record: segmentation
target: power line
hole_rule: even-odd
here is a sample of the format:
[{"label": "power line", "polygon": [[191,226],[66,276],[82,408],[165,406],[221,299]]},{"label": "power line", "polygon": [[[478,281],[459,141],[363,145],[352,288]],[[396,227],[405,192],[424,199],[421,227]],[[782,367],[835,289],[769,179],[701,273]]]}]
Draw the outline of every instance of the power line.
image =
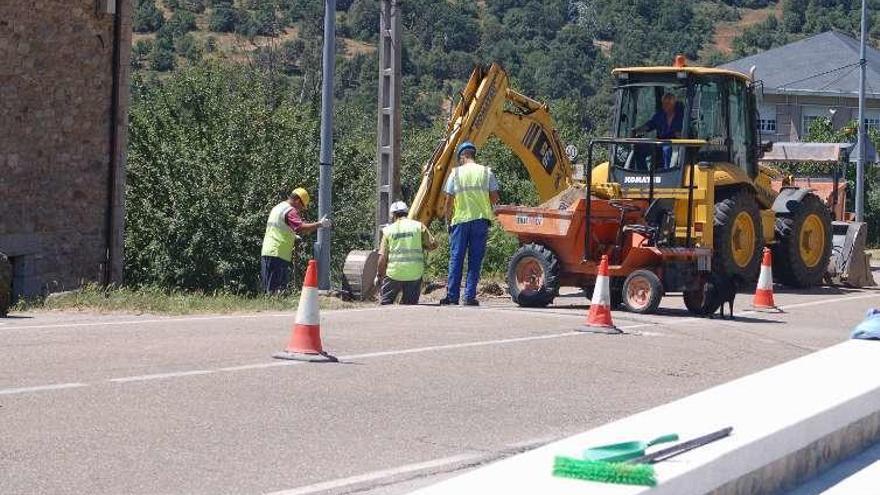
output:
[{"label": "power line", "polygon": [[856,63],[849,64],[829,70],[814,74],[807,77],[801,79],[788,82],[778,86],[778,88],[784,88],[790,85],[795,84],[809,80],[818,77],[829,74],[852,67],[857,67],[861,64],[858,62],[854,62]]},{"label": "power line", "polygon": [[854,72],[859,67],[858,64],[854,67],[853,67],[847,72],[843,74],[839,77],[831,81],[819,88],[819,90],[823,90],[836,83],[840,81]]}]

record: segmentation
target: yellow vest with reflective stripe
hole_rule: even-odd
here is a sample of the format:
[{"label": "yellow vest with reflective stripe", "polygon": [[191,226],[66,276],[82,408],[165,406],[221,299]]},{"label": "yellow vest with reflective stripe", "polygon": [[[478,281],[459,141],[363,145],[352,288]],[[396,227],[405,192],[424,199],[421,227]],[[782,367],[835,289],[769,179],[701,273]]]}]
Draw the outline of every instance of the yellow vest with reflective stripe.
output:
[{"label": "yellow vest with reflective stripe", "polygon": [[267,224],[262,246],[262,256],[271,256],[280,258],[287,261],[291,261],[295,238],[295,233],[286,222],[286,215],[293,207],[285,201],[278,204],[271,211],[268,218]]},{"label": "yellow vest with reflective stripe", "polygon": [[402,218],[383,228],[383,233],[387,250],[388,261],[386,271],[386,275],[390,278],[397,281],[414,281],[422,278],[424,270],[424,253],[422,241],[422,232],[423,226],[420,222],[406,218]]},{"label": "yellow vest with reflective stripe", "polygon": [[454,211],[450,224],[454,225],[474,220],[481,219],[491,220],[493,216],[489,193],[489,168],[475,163],[470,163],[456,167],[453,171]]}]

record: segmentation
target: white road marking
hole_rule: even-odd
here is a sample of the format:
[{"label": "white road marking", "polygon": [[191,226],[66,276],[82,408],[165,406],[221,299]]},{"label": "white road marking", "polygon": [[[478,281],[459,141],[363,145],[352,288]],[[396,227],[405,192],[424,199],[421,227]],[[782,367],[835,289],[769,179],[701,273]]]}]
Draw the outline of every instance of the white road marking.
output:
[{"label": "white road marking", "polygon": [[64,383],[60,384],[56,384],[25,387],[0,389],[0,395],[8,395],[44,391],[86,387],[89,385],[85,383]]},{"label": "white road marking", "polygon": [[818,300],[792,304],[778,306],[783,310],[795,308],[807,307],[846,301],[850,301],[880,297],[880,292],[876,293],[870,294],[864,294],[856,296],[844,296],[836,298]]},{"label": "white road marking", "polygon": [[297,365],[306,363],[303,361],[275,361],[273,362],[268,362],[226,367],[219,368],[215,371],[227,372],[260,369],[275,367]]},{"label": "white road marking", "polygon": [[367,482],[380,480],[425,470],[447,467],[463,463],[475,463],[492,456],[485,453],[477,453],[475,454],[465,454],[437,459],[419,463],[410,464],[350,477],[333,480],[287,490],[272,492],[266,495],[307,495],[329,490],[341,488]]},{"label": "white road marking", "polygon": [[140,375],[108,379],[107,381],[115,383],[123,383],[141,381],[145,381],[178,377],[211,374],[216,372],[219,370],[190,370],[188,371],[172,372],[144,375]]}]

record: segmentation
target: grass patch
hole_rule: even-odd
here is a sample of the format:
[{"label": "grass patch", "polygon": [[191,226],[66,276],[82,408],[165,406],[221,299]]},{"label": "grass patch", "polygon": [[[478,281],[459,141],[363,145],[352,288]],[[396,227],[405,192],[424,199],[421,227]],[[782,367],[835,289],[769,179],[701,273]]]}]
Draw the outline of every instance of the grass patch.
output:
[{"label": "grass patch", "polygon": [[[163,289],[159,288],[138,288],[118,287],[106,288],[96,285],[88,285],[79,290],[55,294],[43,298],[20,301],[11,309],[16,312],[29,311],[78,311],[102,313],[143,313],[176,315],[208,313],[220,314],[271,311],[291,311],[297,308],[300,294],[295,293],[276,295],[245,295],[226,292],[205,293]],[[320,297],[320,305],[322,309],[343,309],[357,307],[361,307],[366,303],[345,302],[339,299],[330,297]]]}]

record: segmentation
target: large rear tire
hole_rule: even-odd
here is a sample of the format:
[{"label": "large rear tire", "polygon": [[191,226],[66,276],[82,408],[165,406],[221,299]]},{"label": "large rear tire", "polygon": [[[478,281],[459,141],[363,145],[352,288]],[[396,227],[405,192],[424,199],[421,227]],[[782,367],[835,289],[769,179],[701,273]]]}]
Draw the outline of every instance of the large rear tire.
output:
[{"label": "large rear tire", "polygon": [[736,276],[747,282],[752,282],[757,279],[760,268],[762,250],[764,246],[763,233],[759,209],[753,194],[746,190],[739,190],[715,203],[714,214],[713,269],[728,276]]},{"label": "large rear tire", "polygon": [[799,288],[812,287],[820,284],[827,269],[832,247],[831,214],[828,208],[815,194],[810,193],[803,196],[796,205],[789,205],[789,210],[793,212],[784,216],[776,216],[775,231],[777,243],[772,246],[773,254],[773,276],[784,285]]},{"label": "large rear tire", "polygon": [[544,307],[552,303],[559,291],[559,276],[560,266],[557,256],[549,249],[542,245],[529,243],[522,246],[515,252],[509,262],[507,273],[508,290],[513,301],[524,307]]}]

